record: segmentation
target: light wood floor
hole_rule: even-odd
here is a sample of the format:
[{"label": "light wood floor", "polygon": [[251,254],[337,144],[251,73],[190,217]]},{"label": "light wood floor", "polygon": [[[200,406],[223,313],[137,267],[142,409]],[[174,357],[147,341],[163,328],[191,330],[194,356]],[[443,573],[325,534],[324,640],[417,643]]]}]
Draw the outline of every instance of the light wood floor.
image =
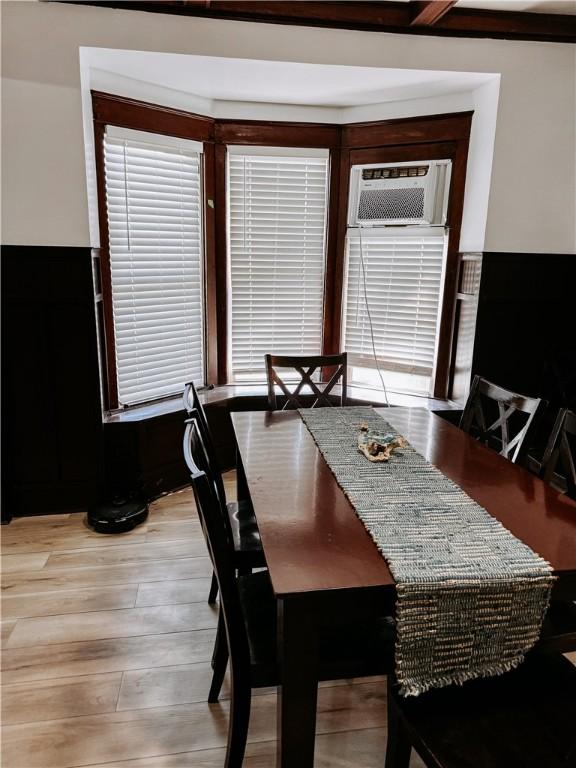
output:
[{"label": "light wood floor", "polygon": [[[211,571],[190,490],[160,499],[152,505],[148,522],[127,535],[101,536],[86,528],[81,514],[21,518],[2,528],[3,577],[2,622],[2,768],[69,768],[88,765],[98,768],[222,768],[227,734],[227,687],[217,705],[206,704],[217,612],[206,604]],[[385,749],[386,694],[384,678],[322,684],[318,703],[316,765],[325,768],[382,768]],[[276,704],[273,689],[254,693],[245,768],[274,768]],[[230,499],[235,493],[234,476],[225,478]],[[420,760],[414,756],[412,766],[422,768]]]}]

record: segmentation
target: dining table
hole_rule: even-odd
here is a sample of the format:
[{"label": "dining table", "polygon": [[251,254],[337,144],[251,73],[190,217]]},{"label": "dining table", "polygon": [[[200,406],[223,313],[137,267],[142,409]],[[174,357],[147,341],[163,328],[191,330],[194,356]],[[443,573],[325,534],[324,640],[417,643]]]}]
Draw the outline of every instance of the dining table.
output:
[{"label": "dining table", "polygon": [[[298,411],[234,412],[231,416],[237,445],[238,498],[251,500],[277,605],[278,617],[278,659],[281,683],[278,687],[277,734],[277,768],[313,768],[318,680],[318,637],[322,629],[345,619],[351,623],[394,610],[395,582],[386,562],[336,480]],[[526,545],[550,563],[556,578],[553,595],[563,599],[576,599],[576,502],[562,495],[533,474],[477,441],[441,416],[425,408],[395,407],[375,410],[421,454]]]}]

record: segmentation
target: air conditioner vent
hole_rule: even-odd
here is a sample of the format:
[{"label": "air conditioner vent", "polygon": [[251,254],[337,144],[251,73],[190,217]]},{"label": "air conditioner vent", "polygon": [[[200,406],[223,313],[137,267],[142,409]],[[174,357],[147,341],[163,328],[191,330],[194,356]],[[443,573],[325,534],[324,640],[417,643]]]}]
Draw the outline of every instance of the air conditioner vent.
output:
[{"label": "air conditioner vent", "polygon": [[407,188],[362,190],[358,208],[358,219],[362,221],[378,219],[384,219],[421,220],[424,215],[424,188]]},{"label": "air conditioner vent", "polygon": [[364,168],[362,171],[362,180],[386,179],[391,178],[396,179],[410,177],[408,178],[426,176],[430,167],[426,165],[422,166],[406,166],[386,167]]}]

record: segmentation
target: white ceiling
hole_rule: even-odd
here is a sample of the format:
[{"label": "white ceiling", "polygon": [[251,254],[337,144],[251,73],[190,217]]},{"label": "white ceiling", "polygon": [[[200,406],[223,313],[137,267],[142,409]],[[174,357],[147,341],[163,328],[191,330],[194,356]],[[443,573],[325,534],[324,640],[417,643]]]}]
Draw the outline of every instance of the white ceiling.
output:
[{"label": "white ceiling", "polygon": [[520,11],[538,13],[564,14],[569,15],[576,14],[576,0],[458,0],[456,7],[461,8],[482,9],[496,11]]},{"label": "white ceiling", "polygon": [[[504,11],[559,14],[572,15],[576,14],[576,0],[457,0],[456,7],[474,9],[496,11]],[[410,0],[393,0],[396,2],[410,2]]]},{"label": "white ceiling", "polygon": [[365,105],[439,96],[473,90],[488,81],[492,75],[477,73],[319,65],[210,57],[162,53],[106,49],[82,48],[82,61],[89,69],[122,76],[130,79],[189,94],[211,101],[227,101],[345,108]]}]

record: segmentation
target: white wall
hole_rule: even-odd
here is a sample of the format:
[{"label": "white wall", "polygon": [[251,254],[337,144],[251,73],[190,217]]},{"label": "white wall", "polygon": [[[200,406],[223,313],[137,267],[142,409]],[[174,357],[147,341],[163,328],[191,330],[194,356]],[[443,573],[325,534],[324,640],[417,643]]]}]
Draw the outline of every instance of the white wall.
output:
[{"label": "white wall", "polygon": [[[43,3],[2,2],[3,162],[2,186],[3,220],[2,241],[15,244],[89,245],[90,241],[88,208],[86,195],[79,57],[79,46],[119,48],[281,61],[502,73],[485,244],[485,251],[574,252],[576,241],[574,209],[575,189],[575,52],[573,46],[542,43],[419,37],[221,21]],[[465,217],[475,217],[477,201],[467,196]],[[489,93],[477,93],[478,99],[489,98]]]}]

